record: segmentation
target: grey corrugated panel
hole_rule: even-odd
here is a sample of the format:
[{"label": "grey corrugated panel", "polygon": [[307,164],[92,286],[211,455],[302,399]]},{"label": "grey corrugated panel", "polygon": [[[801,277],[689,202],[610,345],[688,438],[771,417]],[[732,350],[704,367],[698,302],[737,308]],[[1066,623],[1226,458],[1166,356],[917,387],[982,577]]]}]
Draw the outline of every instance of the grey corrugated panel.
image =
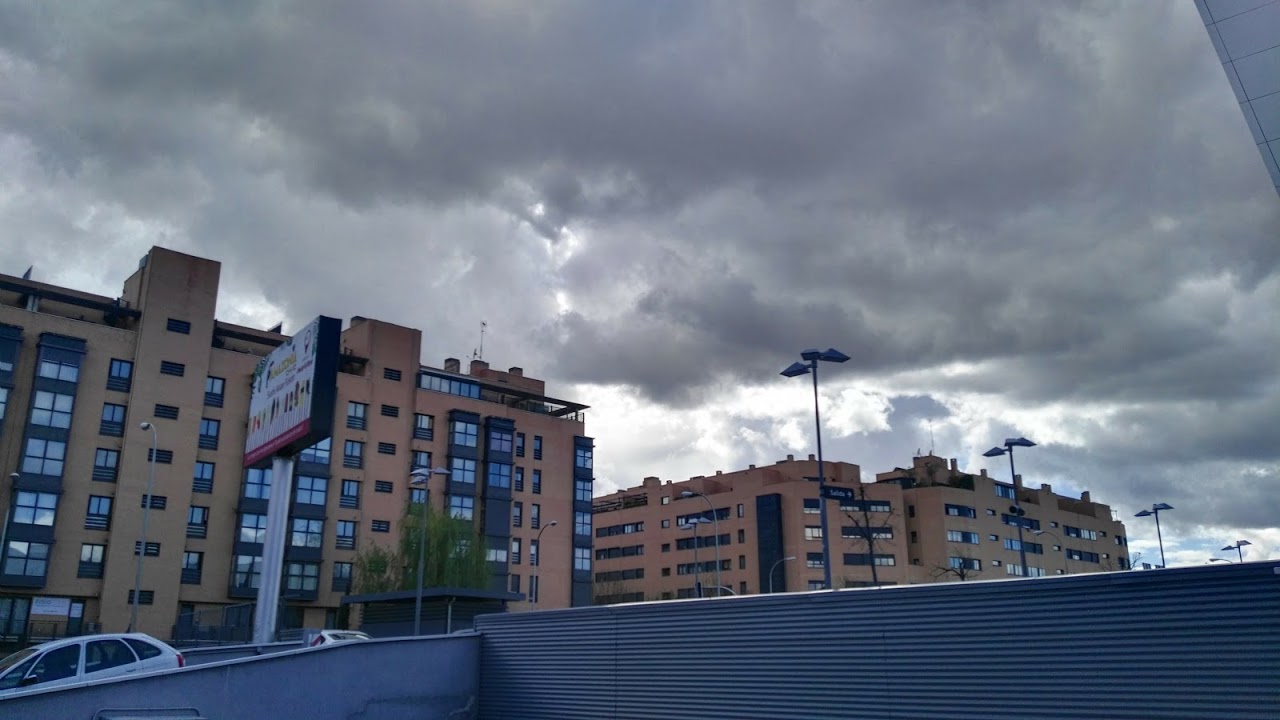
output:
[{"label": "grey corrugated panel", "polygon": [[1179,720],[1280,718],[1280,563],[1269,562],[1006,581],[953,583],[879,589],[636,604],[558,611],[482,616],[481,718],[869,718]]}]

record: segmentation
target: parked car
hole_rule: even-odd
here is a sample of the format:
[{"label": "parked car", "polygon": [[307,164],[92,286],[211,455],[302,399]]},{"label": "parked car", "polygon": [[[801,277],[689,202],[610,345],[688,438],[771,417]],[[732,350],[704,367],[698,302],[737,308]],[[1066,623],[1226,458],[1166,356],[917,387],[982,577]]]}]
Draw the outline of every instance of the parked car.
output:
[{"label": "parked car", "polygon": [[185,665],[184,657],[168,645],[148,635],[139,633],[120,633],[83,636],[51,641],[16,652],[0,661],[0,697],[33,687],[43,688],[149,672],[154,670],[179,668]]},{"label": "parked car", "polygon": [[317,634],[310,643],[310,647],[315,647],[339,643],[364,640],[370,640],[370,636],[362,632],[345,630],[321,630]]}]

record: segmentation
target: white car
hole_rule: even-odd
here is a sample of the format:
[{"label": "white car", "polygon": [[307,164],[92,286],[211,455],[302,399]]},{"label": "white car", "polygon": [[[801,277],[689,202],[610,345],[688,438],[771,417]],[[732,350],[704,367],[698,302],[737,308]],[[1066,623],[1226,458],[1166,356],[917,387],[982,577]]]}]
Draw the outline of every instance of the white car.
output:
[{"label": "white car", "polygon": [[186,664],[183,656],[168,645],[148,635],[139,633],[93,635],[60,639],[24,649],[0,660],[0,697],[31,688],[43,688],[182,667]]},{"label": "white car", "polygon": [[371,639],[369,635],[359,631],[337,630],[322,630],[310,641],[309,647],[315,647],[339,643],[355,641],[367,640]]}]

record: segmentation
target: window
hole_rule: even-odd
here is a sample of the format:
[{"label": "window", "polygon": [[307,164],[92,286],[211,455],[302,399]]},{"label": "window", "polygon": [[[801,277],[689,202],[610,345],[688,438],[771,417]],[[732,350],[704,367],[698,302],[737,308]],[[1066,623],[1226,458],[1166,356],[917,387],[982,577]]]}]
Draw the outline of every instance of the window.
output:
[{"label": "window", "polygon": [[348,520],[341,520],[336,522],[336,548],[339,549],[351,550],[355,548],[357,522]]},{"label": "window", "polygon": [[93,480],[108,482],[114,482],[117,476],[119,457],[119,452],[111,449],[98,448],[95,452],[95,458],[92,476]]},{"label": "window", "polygon": [[533,494],[541,494],[542,490],[542,473],[540,469],[532,469],[532,486],[531,490]]},{"label": "window", "polygon": [[58,498],[57,494],[24,491],[18,491],[12,518],[13,523],[53,527]]},{"label": "window", "polygon": [[486,561],[491,562],[495,562],[506,563],[508,559],[508,552],[506,548],[488,548],[486,551]]},{"label": "window", "polygon": [[590,537],[592,532],[592,516],[590,512],[577,511],[575,514],[575,519],[574,534]]},{"label": "window", "polygon": [[910,531],[910,542],[914,544],[919,542],[918,533],[917,531]]},{"label": "window", "polygon": [[327,478],[301,475],[298,477],[295,497],[295,501],[299,504],[325,506],[327,496]]},{"label": "window", "polygon": [[670,496],[665,495],[661,497],[660,505],[669,505],[671,500]]},{"label": "window", "polygon": [[367,404],[351,401],[349,401],[347,406],[346,427],[358,430],[365,430],[367,425],[366,417],[367,413]]},{"label": "window", "polygon": [[190,506],[188,515],[186,536],[190,538],[203,538],[207,536],[208,521],[209,515],[209,508],[205,506]]},{"label": "window", "polygon": [[746,542],[746,537],[744,529],[739,529],[738,534],[737,543],[741,544]]},{"label": "window", "polygon": [[530,510],[530,527],[533,529],[539,529],[541,524],[540,515],[540,504],[532,502]]},{"label": "window", "polygon": [[956,569],[964,569],[978,571],[982,570],[982,564],[980,559],[953,556],[949,558],[949,567]]},{"label": "window", "polygon": [[1043,544],[1028,542],[1010,538],[1004,540],[1004,548],[1007,550],[1016,551],[1023,550],[1028,553],[1043,554]]},{"label": "window", "polygon": [[412,504],[422,504],[428,501],[428,492],[427,488],[415,487],[410,487],[410,495],[409,502]]},{"label": "window", "polygon": [[123,436],[123,431],[126,412],[126,406],[112,403],[104,403],[102,411],[99,433],[102,435],[119,437]]},{"label": "window", "polygon": [[248,543],[260,543],[264,542],[267,519],[266,515],[250,513],[242,513],[240,517],[239,536],[239,542]]},{"label": "window", "polygon": [[399,382],[402,378],[402,373],[400,369],[384,368],[384,379]]},{"label": "window", "polygon": [[995,534],[989,534],[989,540],[995,542],[1000,540],[999,536]]},{"label": "window", "polygon": [[413,437],[417,439],[426,440],[433,440],[433,416],[415,413],[414,417],[415,421]]},{"label": "window", "polygon": [[245,479],[243,491],[243,497],[247,499],[268,499],[270,495],[271,479],[269,470],[265,469],[250,469],[245,472]]},{"label": "window", "polygon": [[1005,565],[1007,575],[1018,576],[1040,577],[1045,575],[1044,568],[1032,567],[1024,569],[1021,565],[1011,564]]},{"label": "window", "polygon": [[233,587],[237,589],[257,589],[260,584],[262,564],[262,556],[236,555],[233,562]]},{"label": "window", "polygon": [[195,493],[201,493],[205,494],[212,493],[215,467],[215,463],[203,462],[199,461],[195,463],[194,469],[192,491]]},{"label": "window", "polygon": [[576,447],[575,452],[575,467],[586,469],[591,469],[593,465],[593,448]]},{"label": "window", "polygon": [[91,495],[89,498],[84,528],[91,530],[109,530],[112,502],[112,497]]},{"label": "window", "polygon": [[43,391],[37,391],[33,400],[30,423],[35,425],[65,429],[70,428],[74,399],[72,395]]},{"label": "window", "polygon": [[574,547],[574,569],[577,571],[590,571],[592,567],[591,548]]},{"label": "window", "polygon": [[631,523],[595,528],[595,537],[605,537],[643,532],[644,530],[644,522],[636,522]]},{"label": "window", "polygon": [[478,443],[478,425],[472,422],[459,420],[455,420],[451,422],[451,437],[450,442],[455,445],[466,447],[477,447]]},{"label": "window", "polygon": [[140,499],[140,507],[145,508],[149,507],[152,509],[164,510],[167,506],[167,496],[155,495],[150,495],[143,494]]},{"label": "window", "polygon": [[291,529],[290,545],[294,547],[311,548],[322,548],[323,528],[323,519],[292,518]]},{"label": "window", "polygon": [[4,387],[0,387],[0,421],[3,421],[6,412],[9,388]]},{"label": "window", "polygon": [[515,455],[518,457],[525,457],[525,433],[517,433],[515,439]]},{"label": "window", "polygon": [[745,518],[745,508],[744,504],[737,504],[737,518]]},{"label": "window", "polygon": [[806,553],[806,565],[808,568],[819,569],[824,568],[823,553],[819,552],[814,553]]},{"label": "window", "polygon": [[454,457],[450,459],[450,466],[451,473],[449,477],[451,482],[471,484],[475,484],[476,480],[476,461],[471,459]]},{"label": "window", "polygon": [[822,538],[822,530],[820,526],[805,526],[805,540],[818,540]]},{"label": "window", "polygon": [[386,520],[375,520],[377,519],[371,521],[371,529],[373,532],[384,533],[390,532],[390,522]]},{"label": "window", "polygon": [[375,482],[375,492],[380,493],[392,493],[394,490],[394,486],[392,482],[379,480]]},{"label": "window", "polygon": [[976,508],[959,505],[946,504],[945,509],[946,515],[955,517],[976,518]]},{"label": "window", "polygon": [[[985,510],[988,516],[997,516],[997,512],[993,509],[989,508]],[[1056,528],[1056,523],[1055,526]]]},{"label": "window", "polygon": [[529,564],[534,567],[538,567],[539,553],[539,541],[535,539],[530,541],[529,548]]},{"label": "window", "polygon": [[362,468],[363,464],[364,446],[363,442],[348,440],[344,444],[344,458],[343,463],[344,467],[357,469]]},{"label": "window", "polygon": [[808,580],[807,584],[808,590],[812,591],[815,590],[822,590],[825,588],[825,584],[823,580]]},{"label": "window", "polygon": [[504,463],[490,463],[487,484],[489,488],[503,488],[508,489],[511,487],[512,477],[511,479],[512,466]]},{"label": "window", "polygon": [[970,544],[980,544],[980,538],[978,534],[974,532],[951,530],[947,530],[947,541],[952,542]]},{"label": "window", "polygon": [[203,552],[185,551],[183,554],[183,559],[180,580],[180,584],[189,584],[200,585],[202,577],[203,557]]},{"label": "window", "polygon": [[845,553],[843,557],[844,564],[850,566],[866,566],[870,565],[881,566],[896,566],[896,556],[889,554],[877,554],[873,556],[865,553]]},{"label": "window", "polygon": [[[628,546],[595,549],[595,560],[601,560],[616,559],[626,557],[644,556],[644,545],[632,545]],[[669,544],[666,545],[669,551]]]},{"label": "window", "polygon": [[521,558],[522,542],[520,538],[512,538],[511,543],[510,556],[512,564],[520,564]]},{"label": "window", "polygon": [[873,539],[893,539],[893,529],[889,526],[870,527],[856,526],[842,526],[842,538],[849,539],[865,539],[869,536]]},{"label": "window", "polygon": [[339,505],[341,508],[354,509],[358,509],[360,505],[359,497],[360,495],[360,481],[349,479],[343,479],[341,485],[341,492]]},{"label": "window", "polygon": [[892,512],[891,503],[887,501],[875,500],[841,500],[839,508],[843,511],[856,511],[860,512],[864,511],[864,504],[866,512]]},{"label": "window", "polygon": [[1016,499],[1015,490],[1013,485],[998,482],[994,482],[995,492],[998,497],[1014,500]]},{"label": "window", "polygon": [[907,508],[908,518],[916,518],[916,509],[914,505],[908,505]]},{"label": "window", "polygon": [[738,562],[738,569],[743,570],[747,568],[746,555],[739,555]]},{"label": "window", "polygon": [[333,592],[349,592],[351,589],[351,582],[353,570],[353,563],[347,562],[335,562],[333,565],[332,588]]},{"label": "window", "polygon": [[179,408],[175,406],[160,404],[155,404],[153,411],[153,415],[158,418],[167,419],[178,419],[179,415]]},{"label": "window", "polygon": [[218,444],[220,429],[220,421],[215,419],[206,418],[202,418],[200,424],[198,442],[199,448],[214,450],[218,449]]},{"label": "window", "polygon": [[1127,546],[1127,539],[1125,536],[1117,535],[1114,539],[1116,546]]},{"label": "window", "polygon": [[395,406],[383,404],[380,407],[380,414],[385,417],[398,418],[399,416],[399,408]]},{"label": "window", "polygon": [[298,461],[325,465],[329,464],[331,456],[331,438],[327,438],[312,446],[301,451],[298,456]]},{"label": "window", "polygon": [[108,390],[127,392],[131,389],[131,381],[133,369],[133,363],[129,361],[117,359],[111,359],[109,367],[109,372],[106,386]]},{"label": "window", "polygon": [[1068,537],[1078,538],[1097,541],[1098,535],[1096,531],[1063,525],[1064,534]]},{"label": "window", "polygon": [[520,575],[510,575],[509,584],[509,591],[513,593],[520,593],[521,585]]},{"label": "window", "polygon": [[513,448],[513,436],[510,430],[498,429],[491,429],[489,434],[488,445],[488,450],[492,452],[511,453]]},{"label": "window", "polygon": [[512,503],[512,527],[522,527],[523,521],[523,503],[518,501]]},{"label": "window", "polygon": [[575,479],[575,501],[582,502],[591,502],[593,498],[592,481],[581,479]]},{"label": "window", "polygon": [[524,468],[518,466],[514,468],[514,475],[513,486],[515,491],[522,492],[525,490],[524,475]]},{"label": "window", "polygon": [[535,435],[533,441],[533,458],[536,460],[542,460],[542,446],[543,448],[542,436]]},{"label": "window", "polygon": [[425,451],[413,451],[411,464],[412,468],[432,468],[432,456],[431,452]]},{"label": "window", "polygon": [[159,464],[171,464],[173,459],[173,453],[171,450],[159,449],[153,450],[148,447],[148,462],[151,461],[154,453],[154,461]]},{"label": "window", "polygon": [[224,402],[225,380],[222,378],[212,376],[208,376],[206,380],[204,398],[204,405],[212,407],[223,407]]},{"label": "window", "polygon": [[397,444],[385,442],[377,442],[377,452],[380,454],[391,455],[395,455],[397,450]]},{"label": "window", "polygon": [[168,318],[166,328],[168,331],[182,334],[190,334],[191,326],[190,322],[173,318]]},{"label": "window", "polygon": [[82,544],[78,569],[77,577],[84,578],[99,579],[103,577],[103,568],[105,549],[105,545],[99,544]]},{"label": "window", "polygon": [[1096,563],[1100,562],[1100,558],[1097,553],[1067,548],[1066,553],[1067,559]]},{"label": "window", "polygon": [[4,574],[12,576],[42,577],[46,575],[50,549],[50,544],[22,541],[9,541],[4,568]]},{"label": "window", "polygon": [[[670,529],[671,519],[662,519],[661,522],[661,527],[664,529]],[[597,531],[597,536],[599,536],[599,531]]]},{"label": "window", "polygon": [[185,365],[180,363],[165,361],[160,362],[160,372],[163,374],[181,377],[185,375]]},{"label": "window", "polygon": [[806,498],[803,501],[803,512],[806,514],[819,514],[821,510],[820,504],[820,500],[816,499]]},{"label": "window", "polygon": [[1042,527],[1039,520],[1023,517],[1021,519],[1009,514],[1002,514],[1001,519],[1004,524],[1016,527],[1021,524],[1022,528],[1033,530],[1038,530]]},{"label": "window", "polygon": [[41,359],[39,366],[38,373],[40,377],[55,380],[74,383],[78,381],[78,366],[72,363],[49,359]]},{"label": "window", "polygon": [[464,381],[422,373],[419,377],[419,387],[423,389],[478,399],[480,395],[480,388],[476,383]]}]

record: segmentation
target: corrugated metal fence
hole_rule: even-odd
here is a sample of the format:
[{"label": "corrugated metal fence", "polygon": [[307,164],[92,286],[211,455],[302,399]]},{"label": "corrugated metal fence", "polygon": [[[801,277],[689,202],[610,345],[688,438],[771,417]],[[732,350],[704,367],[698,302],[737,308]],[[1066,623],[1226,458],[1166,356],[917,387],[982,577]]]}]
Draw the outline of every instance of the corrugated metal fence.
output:
[{"label": "corrugated metal fence", "polygon": [[1216,720],[1280,718],[1280,561],[1074,576],[636,604],[479,617],[475,627],[482,632],[481,718],[590,718],[910,718],[981,719]]}]

